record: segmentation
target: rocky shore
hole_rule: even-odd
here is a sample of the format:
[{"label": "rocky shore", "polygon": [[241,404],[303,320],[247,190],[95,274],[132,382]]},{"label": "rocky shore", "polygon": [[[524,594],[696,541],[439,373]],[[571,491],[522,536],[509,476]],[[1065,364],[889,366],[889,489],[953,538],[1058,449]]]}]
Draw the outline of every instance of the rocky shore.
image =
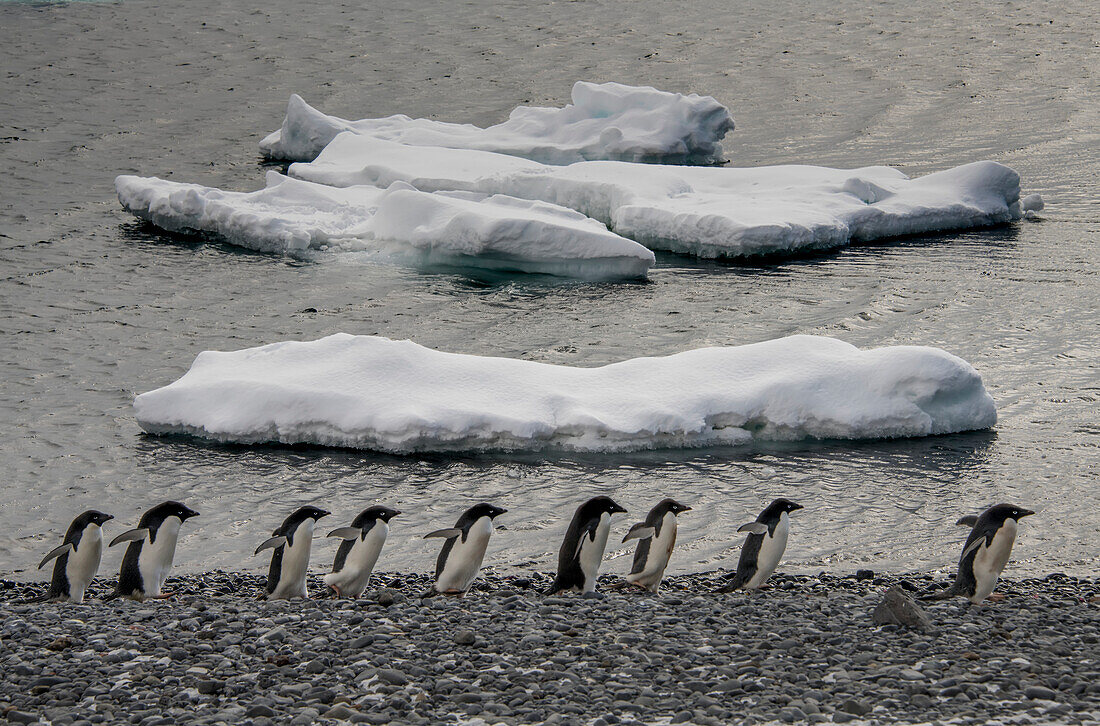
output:
[{"label": "rocky shore", "polygon": [[[615,579],[606,577],[604,598],[542,597],[549,575],[485,575],[467,597],[419,599],[429,582],[425,575],[379,574],[363,600],[256,601],[263,579],[252,575],[214,572],[168,579],[174,598],[157,602],[99,601],[112,583],[99,580],[85,605],[21,602],[44,591],[44,585],[0,581],[0,714],[13,722],[171,724],[447,723],[708,724],[780,722],[1010,724],[1035,723],[1100,723],[1100,581],[1053,575],[1040,579],[1001,581],[1002,601],[973,607],[961,599],[922,604],[930,624],[923,628],[873,625],[871,614],[891,584],[915,593],[931,584],[931,576],[776,576],[769,591],[715,595],[721,572],[671,577],[658,596],[609,589]],[[314,577],[311,592],[324,590]]]}]

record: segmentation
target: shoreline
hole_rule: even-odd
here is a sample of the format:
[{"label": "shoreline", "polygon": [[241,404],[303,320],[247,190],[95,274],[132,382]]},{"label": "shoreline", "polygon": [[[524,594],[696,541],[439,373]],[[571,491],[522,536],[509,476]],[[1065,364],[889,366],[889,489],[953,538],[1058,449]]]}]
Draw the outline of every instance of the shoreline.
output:
[{"label": "shoreline", "polygon": [[[927,630],[872,625],[871,612],[891,585],[922,590],[934,581],[932,575],[889,576],[775,575],[766,592],[711,594],[724,572],[669,576],[659,595],[607,590],[615,576],[601,577],[602,598],[539,595],[550,574],[484,575],[465,598],[418,598],[430,581],[428,574],[378,573],[364,598],[256,601],[264,576],[219,572],[170,577],[166,587],[178,593],[169,600],[99,602],[112,580],[96,580],[87,605],[17,602],[42,591],[45,585],[0,581],[0,640],[7,677],[0,691],[0,714],[22,722],[107,723],[123,719],[146,726],[171,723],[578,723],[844,723],[1100,723],[1100,579],[1064,576],[1001,580],[1001,602],[972,607],[962,598],[922,605],[932,624]],[[310,576],[311,594],[321,593],[319,577]]]}]

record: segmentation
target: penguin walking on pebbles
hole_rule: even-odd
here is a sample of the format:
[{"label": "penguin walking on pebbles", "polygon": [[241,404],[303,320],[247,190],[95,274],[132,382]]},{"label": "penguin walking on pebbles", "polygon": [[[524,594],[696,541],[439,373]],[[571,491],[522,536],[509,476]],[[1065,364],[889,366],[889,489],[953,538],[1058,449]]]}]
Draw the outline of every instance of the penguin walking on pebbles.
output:
[{"label": "penguin walking on pebbles", "polygon": [[[609,533],[611,514],[626,513],[625,509],[606,496],[597,496],[584,503],[576,510],[559,551],[557,575],[546,594],[551,595],[564,591],[571,590],[587,594],[594,592]],[[647,532],[643,529],[637,533],[643,537]]]},{"label": "penguin walking on pebbles", "polygon": [[654,593],[658,591],[676,541],[677,531],[677,516],[681,513],[692,508],[667,497],[650,510],[644,522],[635,524],[623,539],[624,543],[632,539],[639,539],[635,552],[631,572],[625,577],[625,581]]},{"label": "penguin walking on pebbles", "polygon": [[196,511],[176,501],[167,501],[145,512],[139,520],[138,527],[116,537],[109,543],[111,547],[123,542],[129,542],[123,560],[115,593],[107,598],[124,597],[139,601],[151,598],[166,598],[173,594],[160,591],[172,567],[180,529],[184,521],[199,515]]},{"label": "penguin walking on pebbles", "polygon": [[728,584],[718,589],[717,592],[730,592],[740,589],[754,590],[760,588],[775,571],[784,553],[788,538],[790,525],[789,514],[804,507],[784,498],[778,498],[762,511],[755,521],[741,526],[737,531],[749,533],[742,548],[737,569]]},{"label": "penguin walking on pebbles", "polygon": [[265,598],[271,600],[297,598],[308,598],[306,579],[314,531],[317,520],[331,513],[313,506],[303,506],[292,513],[272,532],[273,536],[257,547],[255,555],[266,549],[273,549],[266,586]]},{"label": "penguin walking on pebbles", "polygon": [[461,515],[453,528],[437,530],[425,536],[425,538],[446,538],[445,542],[437,558],[434,584],[422,597],[429,597],[436,594],[463,595],[469,590],[479,573],[493,528],[493,519],[508,511],[487,503],[480,503],[467,510]]},{"label": "penguin walking on pebbles", "polygon": [[989,508],[977,516],[971,515],[961,518],[956,525],[970,526],[971,530],[960,558],[956,580],[952,586],[931,596],[931,599],[944,599],[961,595],[967,597],[974,604],[980,603],[993,592],[1000,575],[1007,563],[1016,537],[1019,519],[1034,514],[1033,511],[1007,503],[1002,503]]},{"label": "penguin walking on pebbles", "polygon": [[342,538],[336,554],[332,571],[324,576],[324,582],[340,597],[358,598],[366,587],[388,535],[390,519],[401,512],[384,506],[372,506],[359,514],[348,527],[343,527],[332,531],[326,536]]},{"label": "penguin walking on pebbles", "polygon": [[101,528],[105,522],[111,520],[114,516],[94,510],[88,510],[76,517],[71,523],[66,533],[62,544],[49,552],[37,566],[40,570],[50,561],[56,559],[49,589],[45,595],[31,602],[45,601],[82,603],[87,588],[96,574],[100,565],[103,545]]}]

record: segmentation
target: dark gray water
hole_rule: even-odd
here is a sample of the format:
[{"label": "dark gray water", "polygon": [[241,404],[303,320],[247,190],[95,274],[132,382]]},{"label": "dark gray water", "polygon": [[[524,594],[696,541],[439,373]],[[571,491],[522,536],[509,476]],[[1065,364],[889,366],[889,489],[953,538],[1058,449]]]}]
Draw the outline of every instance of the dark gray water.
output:
[{"label": "dark gray water", "polygon": [[[735,560],[736,528],[775,495],[800,501],[785,568],[790,571],[874,569],[931,570],[954,564],[963,533],[951,525],[962,514],[1004,499],[1039,511],[1022,526],[1010,572],[1100,574],[1100,317],[1096,13],[1092,2],[906,4],[755,2],[412,3],[309,4],[278,0],[258,6],[200,0],[177,4],[137,0],[123,3],[0,3],[0,166],[0,278],[3,474],[0,478],[0,574],[32,568],[78,511],[94,506],[118,515],[117,533],[162,498],[180,498],[202,512],[180,540],[179,568],[264,569],[248,555],[292,507],[309,502],[332,508],[343,520],[376,500],[402,508],[380,567],[429,569],[437,548],[418,536],[450,523],[469,502],[488,498],[510,510],[490,548],[490,563],[548,567],[573,506],[595,493],[608,493],[637,515],[668,494],[696,507],[683,521],[674,570],[700,570]],[[578,79],[622,82],[713,95],[731,108],[739,126],[723,145],[734,164],[812,163],[850,167],[887,162],[916,175],[988,157],[1014,167],[1048,205],[1040,220],[989,231],[908,239],[785,262],[737,266],[663,254],[649,284],[578,284],[409,269],[338,258],[305,263],[162,235],[131,220],[113,197],[113,176],[131,172],[247,191],[263,184],[256,142],[280,123],[287,96],[296,91],[324,111],[352,118],[398,113],[488,125],[522,103],[561,105]],[[447,350],[587,366],[708,345],[749,343],[795,333],[832,335],[863,347],[897,344],[937,345],[973,363],[999,406],[1000,421],[992,432],[893,442],[804,444],[778,448],[589,456],[400,458],[320,449],[214,447],[142,436],[131,412],[132,396],[176,380],[199,352],[318,337],[339,331],[403,338]],[[318,542],[313,555],[318,568],[333,555],[335,544]],[[103,572],[116,569],[121,553],[109,552]]]}]

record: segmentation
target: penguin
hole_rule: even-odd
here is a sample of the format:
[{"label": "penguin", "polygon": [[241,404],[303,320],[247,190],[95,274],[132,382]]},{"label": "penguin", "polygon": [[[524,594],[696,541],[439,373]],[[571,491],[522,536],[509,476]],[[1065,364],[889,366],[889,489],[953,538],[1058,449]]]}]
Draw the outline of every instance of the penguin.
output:
[{"label": "penguin", "polygon": [[966,596],[973,604],[979,604],[991,594],[1008,560],[1016,537],[1018,522],[1021,518],[1032,515],[1033,511],[1007,503],[1001,503],[987,509],[977,516],[971,515],[961,518],[956,524],[962,526],[970,526],[971,530],[960,558],[956,580],[949,588],[933,595],[929,599],[945,599],[959,595]]},{"label": "penguin", "polygon": [[469,590],[479,573],[493,527],[493,520],[508,510],[486,503],[480,503],[465,511],[459,518],[453,528],[438,530],[426,535],[425,539],[438,537],[447,539],[437,558],[434,584],[423,596],[428,597],[437,594],[462,595]]},{"label": "penguin", "polygon": [[789,514],[804,507],[784,498],[778,498],[762,511],[755,521],[742,526],[737,531],[749,533],[742,548],[736,573],[731,577],[731,581],[716,592],[731,592],[738,589],[754,590],[760,588],[775,571],[785,550],[789,532]]},{"label": "penguin", "polygon": [[50,560],[56,559],[49,589],[45,595],[32,601],[44,601],[82,603],[87,589],[98,570],[101,560],[103,544],[101,528],[105,522],[114,519],[112,515],[89,509],[76,517],[71,523],[64,537],[63,544],[50,551],[39,563],[38,569],[42,569]]},{"label": "penguin", "polygon": [[[625,513],[626,510],[606,496],[597,496],[584,503],[576,510],[559,551],[557,575],[546,594],[552,595],[562,591],[572,590],[588,594],[594,591],[610,528],[610,517],[615,513]],[[639,536],[644,536],[646,532],[639,532]]]},{"label": "penguin", "polygon": [[654,593],[658,590],[675,544],[677,533],[677,515],[686,511],[691,511],[691,507],[681,504],[670,498],[666,498],[651,509],[644,522],[635,524],[623,539],[624,543],[632,539],[639,539],[635,552],[631,572],[624,579],[628,582]]},{"label": "penguin", "polygon": [[265,598],[271,600],[297,598],[309,598],[306,581],[315,522],[331,513],[313,506],[303,506],[292,513],[272,532],[273,536],[257,547],[254,556],[266,549],[273,549],[266,586]]},{"label": "penguin", "polygon": [[142,515],[137,527],[114,538],[110,543],[111,547],[123,542],[129,542],[121,566],[118,584],[114,593],[106,599],[121,597],[142,601],[148,598],[168,598],[173,593],[162,593],[161,589],[172,566],[180,528],[183,522],[190,518],[198,516],[197,512],[176,501],[168,501],[151,508]]},{"label": "penguin", "polygon": [[367,585],[388,535],[390,519],[402,512],[383,506],[373,506],[359,513],[350,526],[333,530],[326,537],[337,537],[343,539],[337,551],[331,572],[323,577],[324,581],[339,597],[358,598]]}]

